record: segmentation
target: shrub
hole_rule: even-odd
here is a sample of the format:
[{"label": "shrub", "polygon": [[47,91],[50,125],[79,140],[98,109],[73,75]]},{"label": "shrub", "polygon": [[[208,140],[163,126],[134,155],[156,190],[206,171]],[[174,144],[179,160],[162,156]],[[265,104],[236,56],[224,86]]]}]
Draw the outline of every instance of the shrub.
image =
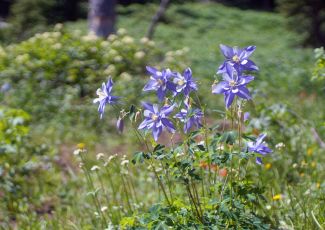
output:
[{"label": "shrub", "polygon": [[[44,145],[37,145],[32,143],[29,137],[29,124],[30,116],[25,112],[21,110],[13,109],[1,106],[0,110],[0,188],[1,192],[0,197],[0,223],[9,222],[16,219],[19,215],[31,216],[33,213],[42,212],[44,203],[48,199],[52,199],[59,178],[53,175],[56,169],[53,156],[53,150]],[[49,213],[53,211],[53,208],[43,211]]]},{"label": "shrub", "polygon": [[304,45],[320,46],[325,43],[325,3],[321,0],[316,0],[312,1],[306,0],[278,0],[279,9],[284,15],[288,17],[288,25],[291,29],[304,36]]},{"label": "shrub", "polygon": [[325,55],[324,48],[323,47],[315,49],[315,57],[316,61],[313,69],[313,73],[312,80],[320,81],[324,81],[325,79]]},{"label": "shrub", "polygon": [[[98,81],[106,80],[109,75],[114,76],[113,80],[120,82],[118,92],[128,98],[131,103],[139,100],[139,90],[142,86],[145,62],[160,65],[168,64],[176,68],[183,68],[186,62],[186,49],[169,52],[164,54],[154,42],[144,38],[137,40],[127,35],[125,29],[120,29],[116,35],[111,35],[106,41],[91,35],[81,35],[79,31],[66,32],[62,25],[57,25],[53,31],[39,34],[21,43],[0,48],[0,84],[10,83],[12,87],[5,99],[7,104],[24,109],[31,114],[33,121],[48,120],[58,118],[63,125],[65,121],[71,124],[76,119],[87,116],[91,111],[88,104]],[[92,128],[95,122],[86,121]]]}]

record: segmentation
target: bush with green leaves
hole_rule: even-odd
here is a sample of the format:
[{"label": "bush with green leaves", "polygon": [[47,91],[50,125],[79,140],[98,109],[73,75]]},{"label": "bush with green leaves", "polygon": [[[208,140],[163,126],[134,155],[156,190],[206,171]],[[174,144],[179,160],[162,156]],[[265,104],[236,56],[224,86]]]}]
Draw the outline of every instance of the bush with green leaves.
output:
[{"label": "bush with green leaves", "polygon": [[315,65],[313,69],[313,73],[312,80],[320,81],[324,81],[325,79],[325,52],[323,47],[321,47],[316,49],[315,50],[315,58],[316,60]]},{"label": "bush with green leaves", "polygon": [[[24,42],[0,48],[0,84],[11,83],[11,90],[6,92],[5,103],[13,107],[22,108],[31,114],[33,121],[38,121],[60,120],[61,124],[71,124],[77,119],[85,117],[95,117],[88,114],[95,114],[90,107],[89,102],[93,96],[97,82],[107,79],[109,75],[115,76],[113,80],[120,83],[118,93],[128,98],[130,103],[138,101],[139,97],[139,90],[144,80],[144,63],[151,63],[157,65],[170,65],[176,68],[181,68],[185,67],[187,48],[165,53],[153,42],[145,38],[137,40],[127,34],[124,29],[120,29],[116,35],[111,35],[106,41],[91,34],[83,36],[80,31],[67,31],[59,23],[52,32],[37,34]],[[93,127],[96,121],[88,121],[89,127]]]},{"label": "bush with green leaves", "polygon": [[45,145],[32,144],[29,135],[29,126],[30,116],[22,110],[12,109],[1,105],[0,110],[0,186],[1,193],[0,196],[0,226],[4,228],[10,227],[2,224],[27,216],[29,217],[38,215],[49,214],[54,210],[55,190],[60,180],[57,174],[57,168],[54,159],[54,151]]},{"label": "bush with green leaves", "polygon": [[288,17],[288,26],[293,30],[302,35],[303,35],[303,44],[306,45],[319,46],[325,43],[325,3],[321,0],[316,0],[312,1],[306,0],[278,0],[278,7],[281,13]]}]

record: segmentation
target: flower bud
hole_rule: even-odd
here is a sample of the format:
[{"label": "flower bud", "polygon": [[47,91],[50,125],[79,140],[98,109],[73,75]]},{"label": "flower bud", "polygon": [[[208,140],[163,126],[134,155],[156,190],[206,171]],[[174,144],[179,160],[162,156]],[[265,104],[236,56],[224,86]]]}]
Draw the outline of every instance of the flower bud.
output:
[{"label": "flower bud", "polygon": [[116,126],[117,130],[120,134],[123,133],[124,127],[124,122],[123,118],[119,117],[117,121]]}]

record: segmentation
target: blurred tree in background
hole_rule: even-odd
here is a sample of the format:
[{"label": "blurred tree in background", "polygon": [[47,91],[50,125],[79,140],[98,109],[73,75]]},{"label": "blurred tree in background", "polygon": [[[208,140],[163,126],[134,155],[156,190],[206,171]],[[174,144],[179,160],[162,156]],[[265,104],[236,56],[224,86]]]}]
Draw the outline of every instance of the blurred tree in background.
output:
[{"label": "blurred tree in background", "polygon": [[89,25],[90,31],[94,32],[97,36],[106,37],[110,34],[114,32],[115,28],[116,14],[115,8],[117,0],[90,0],[89,3]]},{"label": "blurred tree in background", "polygon": [[300,34],[304,36],[304,45],[320,46],[325,44],[325,0],[278,0],[278,8],[284,15],[288,17],[288,24],[290,28],[294,30]]}]

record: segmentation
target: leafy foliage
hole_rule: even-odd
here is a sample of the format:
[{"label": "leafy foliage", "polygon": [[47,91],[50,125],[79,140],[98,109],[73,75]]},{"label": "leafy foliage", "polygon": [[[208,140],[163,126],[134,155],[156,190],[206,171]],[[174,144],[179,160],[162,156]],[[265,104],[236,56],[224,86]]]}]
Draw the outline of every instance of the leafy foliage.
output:
[{"label": "leafy foliage", "polygon": [[[283,13],[288,17],[288,24],[290,28],[294,30],[298,33],[303,35],[304,39],[304,44],[309,45],[318,46],[324,44],[325,40],[325,23],[324,25],[325,17],[325,3],[321,0],[316,0],[312,1],[306,0],[278,0],[279,10]],[[299,26],[296,24],[299,23]]]}]

